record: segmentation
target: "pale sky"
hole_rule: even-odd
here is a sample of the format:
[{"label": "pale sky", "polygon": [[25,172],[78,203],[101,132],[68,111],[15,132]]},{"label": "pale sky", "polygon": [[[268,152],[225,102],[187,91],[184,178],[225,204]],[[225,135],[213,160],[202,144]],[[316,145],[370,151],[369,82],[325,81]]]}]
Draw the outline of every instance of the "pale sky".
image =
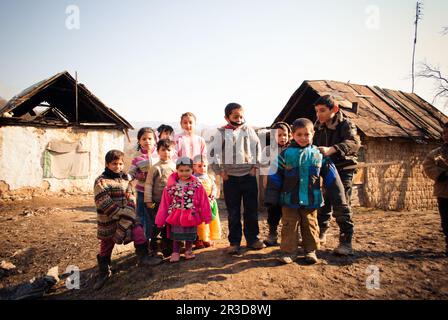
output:
[{"label": "pale sky", "polygon": [[[245,106],[247,123],[259,126],[269,125],[303,81],[324,79],[371,85],[411,92],[411,63],[416,1],[406,0],[341,0],[337,1],[261,0],[178,0],[139,1],[83,0],[0,0],[0,95],[8,99],[30,85],[64,70],[73,74],[78,71],[79,81],[83,83],[108,106],[113,108],[129,121],[154,121],[167,122],[178,121],[182,113],[189,111],[195,113],[200,123],[217,124],[223,123],[223,109],[228,102],[237,102]],[[448,77],[448,35],[441,35],[442,28],[448,25],[448,0],[423,0],[423,17],[419,24],[416,62],[426,61],[440,67]],[[434,94],[433,83],[420,79],[416,84],[416,93],[431,103]],[[70,4],[79,8],[79,28],[71,29],[78,21],[73,11],[65,12]]]}]

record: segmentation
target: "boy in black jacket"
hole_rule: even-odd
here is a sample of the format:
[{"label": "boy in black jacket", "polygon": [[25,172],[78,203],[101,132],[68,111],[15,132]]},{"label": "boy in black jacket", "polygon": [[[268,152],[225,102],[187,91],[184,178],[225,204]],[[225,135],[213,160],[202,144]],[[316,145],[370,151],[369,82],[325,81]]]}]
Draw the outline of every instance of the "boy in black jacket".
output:
[{"label": "boy in black jacket", "polygon": [[[319,149],[324,156],[328,156],[335,164],[343,184],[348,204],[350,203],[352,188],[352,182],[355,170],[353,169],[345,169],[345,167],[356,164],[358,152],[361,144],[357,133],[356,126],[351,123],[339,110],[339,106],[330,95],[326,95],[319,98],[315,104],[317,120],[315,124],[315,134],[313,142]],[[351,213],[343,216],[335,217],[340,230],[339,245],[335,250],[335,254],[345,255],[349,255],[353,254],[352,246],[353,224]],[[325,205],[318,210],[318,218],[320,230],[320,240],[321,244],[325,244],[326,240],[326,233],[329,227],[332,211],[332,205],[331,200],[325,197]]]}]

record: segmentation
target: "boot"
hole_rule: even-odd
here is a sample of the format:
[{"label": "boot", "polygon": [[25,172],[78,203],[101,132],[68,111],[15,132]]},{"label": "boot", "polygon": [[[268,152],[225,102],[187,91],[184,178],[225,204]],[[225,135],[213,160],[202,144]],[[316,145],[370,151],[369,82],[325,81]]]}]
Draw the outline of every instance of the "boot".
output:
[{"label": "boot", "polygon": [[338,247],[334,249],[334,253],[338,255],[344,256],[353,255],[352,242],[352,234],[340,234],[339,241],[339,245]]},{"label": "boot", "polygon": [[102,257],[99,255],[97,255],[98,268],[99,270],[98,276],[95,284],[94,285],[94,290],[98,290],[101,289],[106,282],[111,276],[112,274],[110,268],[111,262],[111,258],[110,256]]},{"label": "boot", "polygon": [[278,245],[278,239],[277,228],[272,228],[274,227],[269,226],[269,232],[268,236],[264,241],[265,245],[268,246],[273,246]]},{"label": "boot", "polygon": [[326,244],[327,238],[328,228],[326,229],[322,228],[321,230],[320,228],[319,241],[321,246],[324,246]]},{"label": "boot", "polygon": [[136,251],[135,251],[138,258],[138,264],[141,266],[154,266],[159,264],[162,263],[162,259],[160,257],[154,256],[150,256],[148,252],[148,242],[144,242],[146,243],[140,244],[135,246]]}]

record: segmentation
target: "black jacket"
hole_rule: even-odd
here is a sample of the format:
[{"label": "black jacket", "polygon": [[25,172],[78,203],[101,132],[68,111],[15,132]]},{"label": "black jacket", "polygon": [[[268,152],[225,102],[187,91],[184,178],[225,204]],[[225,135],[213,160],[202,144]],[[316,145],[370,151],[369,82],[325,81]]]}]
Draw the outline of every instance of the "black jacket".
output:
[{"label": "black jacket", "polygon": [[357,154],[361,145],[359,137],[357,135],[356,125],[352,124],[339,110],[333,118],[330,124],[321,124],[316,121],[315,128],[315,133],[313,141],[313,144],[317,146],[334,147],[337,151],[336,153],[330,156],[331,159],[339,169],[340,168],[357,163]]}]

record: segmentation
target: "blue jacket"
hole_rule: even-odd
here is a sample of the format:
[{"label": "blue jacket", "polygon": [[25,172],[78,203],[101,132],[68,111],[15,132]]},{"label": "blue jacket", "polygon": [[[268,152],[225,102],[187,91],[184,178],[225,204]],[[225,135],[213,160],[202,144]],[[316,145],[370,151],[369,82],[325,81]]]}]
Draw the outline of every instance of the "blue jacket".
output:
[{"label": "blue jacket", "polygon": [[269,175],[265,196],[265,201],[266,205],[279,205],[291,208],[297,208],[318,209],[324,205],[321,183],[322,176],[325,190],[336,205],[346,205],[344,189],[336,168],[329,158],[323,158],[317,147],[311,145],[302,149],[294,140],[289,147],[280,154],[277,159],[277,166],[276,171]]}]

